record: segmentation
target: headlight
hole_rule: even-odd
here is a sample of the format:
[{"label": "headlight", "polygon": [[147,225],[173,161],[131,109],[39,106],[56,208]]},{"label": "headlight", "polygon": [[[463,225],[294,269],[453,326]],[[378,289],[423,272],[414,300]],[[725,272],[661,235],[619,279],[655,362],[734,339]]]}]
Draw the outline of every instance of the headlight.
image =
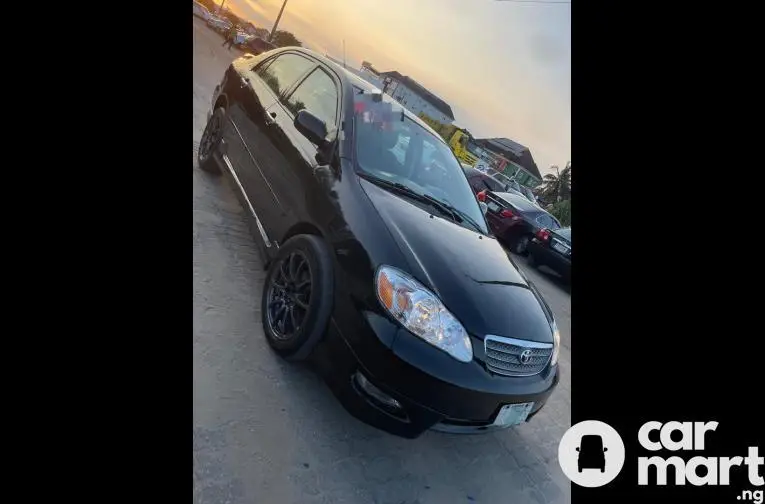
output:
[{"label": "headlight", "polygon": [[432,345],[444,351],[461,362],[470,362],[473,357],[472,345],[469,337],[463,326],[444,306],[438,297],[408,275],[392,267],[382,266],[376,276],[376,289],[379,300],[391,315],[408,330]]},{"label": "headlight", "polygon": [[554,338],[553,347],[553,351],[550,365],[553,366],[557,364],[559,355],[560,347],[560,333],[554,321],[552,325],[553,331],[553,340]]}]

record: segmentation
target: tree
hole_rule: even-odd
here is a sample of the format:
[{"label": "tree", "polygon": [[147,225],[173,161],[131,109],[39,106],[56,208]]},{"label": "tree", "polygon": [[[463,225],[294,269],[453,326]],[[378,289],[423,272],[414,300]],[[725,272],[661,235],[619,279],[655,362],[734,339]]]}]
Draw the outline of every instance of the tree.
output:
[{"label": "tree", "polygon": [[571,200],[562,200],[562,201],[554,203],[549,210],[552,215],[559,221],[562,226],[567,227],[571,226]]},{"label": "tree", "polygon": [[540,193],[543,199],[553,203],[558,201],[569,200],[571,195],[571,165],[569,161],[563,170],[559,170],[558,166],[552,166],[551,169],[555,169],[555,173],[549,173],[544,176],[542,187]]},{"label": "tree", "polygon": [[302,47],[301,41],[296,38],[295,35],[290,32],[281,30],[277,30],[274,36],[272,41],[277,47],[294,46]]}]

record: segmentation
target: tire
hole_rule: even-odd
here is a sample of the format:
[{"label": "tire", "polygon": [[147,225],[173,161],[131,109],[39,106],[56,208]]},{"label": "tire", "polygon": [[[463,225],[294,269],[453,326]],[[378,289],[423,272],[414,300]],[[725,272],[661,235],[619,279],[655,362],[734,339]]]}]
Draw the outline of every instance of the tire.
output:
[{"label": "tire", "polygon": [[527,249],[530,238],[528,235],[521,235],[515,242],[513,246],[513,250],[516,254],[524,256],[528,254],[528,249]]},{"label": "tire", "polygon": [[217,175],[221,173],[220,168],[214,158],[214,153],[220,144],[222,137],[223,126],[225,118],[225,109],[222,107],[217,107],[208,121],[200,141],[198,152],[198,162],[200,169],[208,173]]},{"label": "tire", "polygon": [[530,266],[535,268],[538,267],[538,263],[534,255],[527,249],[527,262]]},{"label": "tire", "polygon": [[600,470],[601,474],[602,473],[605,471],[605,467],[601,467]]},{"label": "tire", "polygon": [[273,350],[286,360],[295,362],[307,359],[324,335],[332,312],[333,302],[333,266],[331,253],[325,242],[319,237],[311,235],[296,235],[283,244],[274,260],[270,264],[264,284],[261,305],[262,324],[267,341]]}]

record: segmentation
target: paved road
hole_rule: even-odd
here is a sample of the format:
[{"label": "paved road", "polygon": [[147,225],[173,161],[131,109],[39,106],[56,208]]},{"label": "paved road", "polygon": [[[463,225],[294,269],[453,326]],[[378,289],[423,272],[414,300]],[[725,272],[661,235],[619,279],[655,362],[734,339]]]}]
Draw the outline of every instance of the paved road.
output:
[{"label": "paved road", "polygon": [[[557,465],[557,442],[570,424],[570,331],[570,296],[545,274],[528,268],[521,258],[519,264],[537,284],[558,317],[564,343],[561,354],[563,379],[546,407],[529,424],[498,433],[463,437],[431,432],[414,441],[396,438],[359,422],[344,411],[321,380],[304,367],[284,363],[268,350],[260,324],[259,302],[264,274],[240,204],[226,179],[210,177],[198,169],[194,152],[193,173],[193,239],[194,322],[193,345],[193,440],[194,502],[207,504],[316,503],[444,504],[449,503],[570,502],[569,484]],[[222,39],[194,19],[194,151],[203,130],[213,88],[235,53],[222,48]]]}]

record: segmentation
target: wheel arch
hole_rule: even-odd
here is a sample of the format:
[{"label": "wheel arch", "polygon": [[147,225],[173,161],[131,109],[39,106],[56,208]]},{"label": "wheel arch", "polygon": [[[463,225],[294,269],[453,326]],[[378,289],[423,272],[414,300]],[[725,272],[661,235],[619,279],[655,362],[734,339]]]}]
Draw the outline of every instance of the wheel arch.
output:
[{"label": "wheel arch", "polygon": [[304,234],[317,236],[323,239],[325,239],[324,233],[315,225],[309,222],[302,221],[293,225],[284,235],[279,243],[281,245],[291,238],[298,235]]},{"label": "wheel arch", "polygon": [[227,96],[223,93],[221,93],[216,100],[214,106],[213,105],[213,110],[215,110],[220,107],[221,107],[225,110],[229,109],[228,108],[228,100]]}]

